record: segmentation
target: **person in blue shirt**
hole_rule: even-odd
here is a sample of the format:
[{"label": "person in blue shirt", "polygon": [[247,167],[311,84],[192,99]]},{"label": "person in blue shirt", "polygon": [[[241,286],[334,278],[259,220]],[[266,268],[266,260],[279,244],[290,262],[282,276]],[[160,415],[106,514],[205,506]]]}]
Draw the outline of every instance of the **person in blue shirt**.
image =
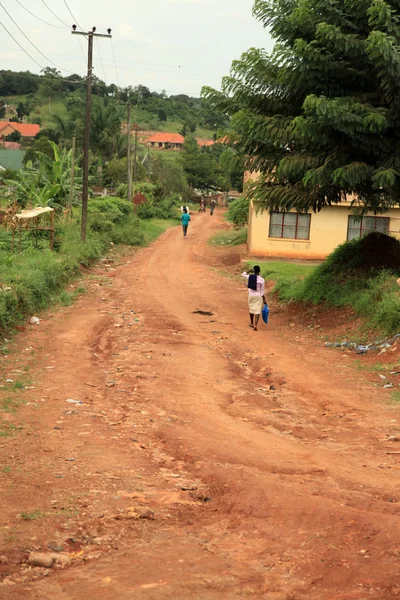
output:
[{"label": "person in blue shirt", "polygon": [[182,224],[183,232],[183,236],[185,240],[187,237],[187,232],[189,223],[191,220],[191,218],[187,211],[186,206],[183,210],[183,213],[180,220]]}]

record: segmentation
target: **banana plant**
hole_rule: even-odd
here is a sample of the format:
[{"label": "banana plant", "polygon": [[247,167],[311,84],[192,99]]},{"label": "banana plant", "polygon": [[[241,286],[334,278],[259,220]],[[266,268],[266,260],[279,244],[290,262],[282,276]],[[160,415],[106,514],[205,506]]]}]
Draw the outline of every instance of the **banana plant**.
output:
[{"label": "banana plant", "polygon": [[[61,149],[53,142],[49,142],[52,146],[54,157],[50,157],[38,151],[36,162],[29,161],[23,169],[18,172],[15,180],[9,180],[5,183],[11,186],[13,199],[23,208],[27,206],[49,206],[60,209],[68,205],[70,194],[72,159],[72,150]],[[81,170],[75,163],[74,192],[73,196],[76,197],[82,181]]]}]

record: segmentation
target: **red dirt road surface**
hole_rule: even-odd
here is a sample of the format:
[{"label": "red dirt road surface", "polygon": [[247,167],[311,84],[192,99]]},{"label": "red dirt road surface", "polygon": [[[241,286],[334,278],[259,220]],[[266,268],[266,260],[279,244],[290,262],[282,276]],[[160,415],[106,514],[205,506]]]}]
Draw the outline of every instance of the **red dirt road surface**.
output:
[{"label": "red dirt road surface", "polygon": [[[247,325],[246,289],[239,277],[227,277],[221,272],[236,260],[232,250],[214,249],[206,244],[212,232],[224,226],[221,217],[195,216],[185,242],[179,229],[168,230],[154,245],[122,259],[119,264],[106,261],[91,270],[84,283],[89,291],[72,306],[43,314],[41,323],[21,332],[2,361],[0,496],[0,597],[5,600],[178,600],[211,600],[249,598],[272,600],[384,600],[400,597],[399,477],[400,455],[400,414],[384,389],[372,386],[348,355],[325,348],[320,338],[299,324],[289,324],[285,310],[272,304],[271,324],[255,333]],[[36,552],[44,553],[52,567],[36,566]],[[210,316],[193,313],[197,310],[214,313]]]}]

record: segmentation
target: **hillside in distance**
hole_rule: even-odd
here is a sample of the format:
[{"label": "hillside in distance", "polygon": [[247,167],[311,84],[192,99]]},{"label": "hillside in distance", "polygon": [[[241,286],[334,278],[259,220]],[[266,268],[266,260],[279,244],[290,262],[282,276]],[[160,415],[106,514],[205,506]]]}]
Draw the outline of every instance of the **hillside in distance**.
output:
[{"label": "hillside in distance", "polygon": [[[144,130],[160,131],[185,134],[192,133],[199,137],[212,138],[217,131],[228,124],[226,117],[210,108],[202,98],[192,97],[182,94],[168,96],[165,92],[154,92],[142,85],[134,87],[119,88],[114,84],[108,85],[96,77],[93,77],[93,95],[98,97],[104,104],[117,103],[122,107],[129,101],[132,106],[132,119]],[[64,79],[56,69],[47,68],[39,75],[28,72],[0,71],[0,118],[10,116],[4,113],[6,105],[14,105],[18,110],[18,115],[30,122],[40,123],[44,127],[52,126],[54,115],[65,118],[74,107],[84,106],[86,81],[78,75],[72,75]]]}]

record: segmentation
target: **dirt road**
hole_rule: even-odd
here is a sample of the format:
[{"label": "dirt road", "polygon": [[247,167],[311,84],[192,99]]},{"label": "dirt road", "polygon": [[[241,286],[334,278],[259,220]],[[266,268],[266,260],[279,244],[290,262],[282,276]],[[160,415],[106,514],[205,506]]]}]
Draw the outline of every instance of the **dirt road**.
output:
[{"label": "dirt road", "polygon": [[[399,412],[380,388],[371,387],[347,356],[328,349],[308,330],[288,322],[285,312],[272,305],[272,323],[255,333],[247,326],[246,289],[237,277],[225,277],[220,271],[237,259],[231,250],[217,251],[206,244],[213,230],[224,226],[221,217],[195,216],[186,242],[177,229],[168,231],[151,247],[125,259],[120,267],[106,261],[86,278],[88,292],[74,306],[44,315],[43,323],[20,334],[3,364],[2,375],[6,382],[2,398],[18,399],[18,410],[4,413],[1,453],[1,597],[6,599],[117,600],[212,600],[254,597],[270,600],[389,600],[400,596],[399,486],[400,434]],[[56,552],[61,558],[51,569],[32,566],[26,563],[31,551]],[[194,313],[196,309],[213,312],[212,317]]]}]

